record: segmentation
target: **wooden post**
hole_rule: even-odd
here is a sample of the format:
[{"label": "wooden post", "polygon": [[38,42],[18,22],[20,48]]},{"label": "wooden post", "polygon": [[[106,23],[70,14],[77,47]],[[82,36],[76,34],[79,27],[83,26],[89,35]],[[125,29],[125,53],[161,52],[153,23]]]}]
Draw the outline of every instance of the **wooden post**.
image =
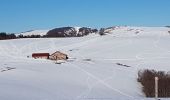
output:
[{"label": "wooden post", "polygon": [[158,77],[155,77],[155,100],[158,100],[158,79],[159,81]]}]

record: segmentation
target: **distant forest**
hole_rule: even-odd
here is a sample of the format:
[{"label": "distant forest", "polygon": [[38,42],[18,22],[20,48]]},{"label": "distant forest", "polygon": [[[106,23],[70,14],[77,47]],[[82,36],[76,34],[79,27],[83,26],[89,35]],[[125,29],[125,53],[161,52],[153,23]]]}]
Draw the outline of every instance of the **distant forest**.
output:
[{"label": "distant forest", "polygon": [[0,35],[0,40],[12,39],[16,39],[17,38],[15,34],[14,33],[10,33],[9,35],[9,33],[1,32]]}]

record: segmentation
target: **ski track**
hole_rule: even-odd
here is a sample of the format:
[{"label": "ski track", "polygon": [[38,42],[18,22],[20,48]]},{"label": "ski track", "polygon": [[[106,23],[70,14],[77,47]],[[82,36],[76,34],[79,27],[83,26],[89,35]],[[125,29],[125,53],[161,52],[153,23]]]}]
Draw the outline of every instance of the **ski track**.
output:
[{"label": "ski track", "polygon": [[108,84],[103,80],[102,80],[94,75],[88,72],[82,68],[79,67],[75,65],[73,65],[74,67],[80,70],[85,73],[89,76],[95,79],[100,83],[104,85],[110,89],[121,94],[122,95],[132,99],[134,99],[133,96],[128,95],[127,93],[123,93],[123,92],[115,88],[114,88]]}]

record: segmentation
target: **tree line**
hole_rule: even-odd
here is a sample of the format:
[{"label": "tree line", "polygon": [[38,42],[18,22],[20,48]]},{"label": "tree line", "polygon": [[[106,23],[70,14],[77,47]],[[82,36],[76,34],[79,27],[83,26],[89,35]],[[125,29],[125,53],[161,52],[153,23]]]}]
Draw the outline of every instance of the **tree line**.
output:
[{"label": "tree line", "polygon": [[12,33],[0,32],[0,40],[14,39],[23,38],[42,38],[47,36],[43,35],[45,36],[37,35],[31,35],[25,36],[21,34],[17,36],[16,37],[15,33]]},{"label": "tree line", "polygon": [[16,39],[17,38],[15,34],[14,33],[10,33],[2,32],[0,34],[0,40],[12,39]]}]

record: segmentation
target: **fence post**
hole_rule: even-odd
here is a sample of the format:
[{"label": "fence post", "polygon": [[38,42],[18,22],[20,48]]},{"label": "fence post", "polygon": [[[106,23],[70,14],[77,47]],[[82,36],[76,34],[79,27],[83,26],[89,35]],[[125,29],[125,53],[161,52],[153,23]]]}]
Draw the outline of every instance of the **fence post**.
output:
[{"label": "fence post", "polygon": [[159,81],[158,77],[155,77],[155,100],[158,100],[158,79]]}]

